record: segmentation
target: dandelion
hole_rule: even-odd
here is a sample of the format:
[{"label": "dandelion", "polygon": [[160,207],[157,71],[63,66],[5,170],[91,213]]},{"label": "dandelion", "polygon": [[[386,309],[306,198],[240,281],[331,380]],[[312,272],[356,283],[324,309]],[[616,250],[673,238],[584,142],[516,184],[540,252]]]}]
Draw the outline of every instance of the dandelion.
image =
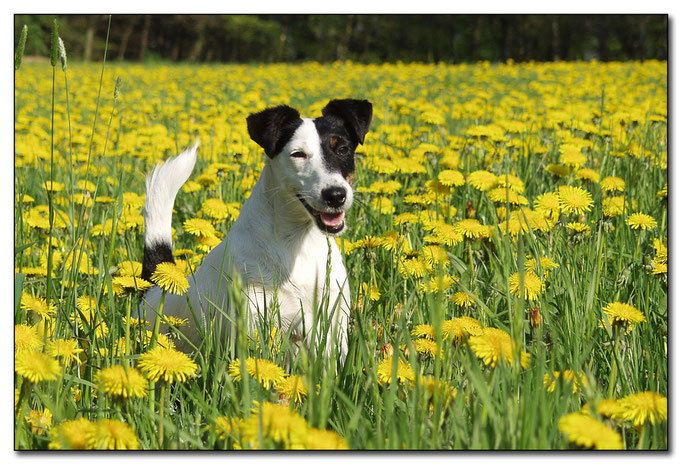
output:
[{"label": "dandelion", "polygon": [[588,181],[594,182],[598,182],[600,178],[599,173],[593,169],[587,168],[579,168],[575,173],[578,178]]},{"label": "dandelion", "polygon": [[42,319],[49,317],[56,314],[56,306],[47,303],[45,299],[34,297],[28,294],[23,294],[21,298],[20,305],[22,309],[27,311],[31,310],[38,314]]},{"label": "dandelion", "polygon": [[640,426],[648,422],[652,424],[659,423],[663,421],[667,421],[667,414],[668,404],[667,397],[651,391],[645,391],[632,394],[618,400],[620,410],[618,416],[625,421],[631,422],[635,426]]},{"label": "dandelion", "polygon": [[560,186],[558,189],[559,204],[562,213],[571,214],[582,214],[589,211],[593,205],[593,201],[591,195],[586,191],[579,187],[567,186]]},{"label": "dandelion", "polygon": [[587,380],[583,374],[577,374],[572,370],[565,370],[564,372],[554,371],[551,376],[547,373],[543,378],[543,384],[548,392],[554,392],[556,388],[556,380],[562,380],[567,383],[572,381],[572,393],[575,394],[580,390],[580,386],[586,384]]},{"label": "dandelion", "polygon": [[433,326],[429,324],[419,324],[411,331],[411,335],[422,338],[426,337],[428,338],[435,339],[435,334]]},{"label": "dandelion", "polygon": [[464,219],[455,223],[454,226],[455,230],[463,235],[464,237],[472,239],[478,239],[487,235],[487,230],[485,226],[480,223],[477,219]]},{"label": "dandelion", "polygon": [[618,324],[626,325],[629,327],[634,323],[638,323],[646,321],[646,319],[644,315],[632,305],[626,303],[616,302],[612,302],[603,308],[604,312],[608,318],[611,325]]},{"label": "dandelion", "polygon": [[420,338],[413,341],[413,344],[417,353],[423,354],[431,357],[435,357],[438,352],[438,347],[437,343],[433,340],[429,338]]},{"label": "dandelion", "polygon": [[612,177],[607,177],[603,179],[600,183],[601,190],[608,193],[619,192],[623,192],[625,189],[625,182],[621,177],[610,176]]},{"label": "dandelion", "polygon": [[536,266],[543,271],[545,279],[548,275],[548,272],[552,269],[558,268],[560,266],[552,258],[548,257],[542,257],[538,260],[532,259],[528,259],[525,264],[525,269],[527,272],[535,270]]},{"label": "dandelion", "polygon": [[303,448],[309,450],[347,450],[348,446],[344,438],[340,436],[334,431],[318,429],[319,428],[309,428],[305,435]]},{"label": "dandelion", "polygon": [[548,164],[545,169],[548,172],[558,177],[566,177],[571,173],[570,167],[564,165],[556,164]]},{"label": "dandelion", "polygon": [[201,237],[216,236],[217,232],[212,224],[207,220],[199,218],[193,218],[187,220],[183,223],[183,227],[185,231],[192,235]]},{"label": "dandelion", "polygon": [[156,268],[151,277],[151,280],[165,290],[178,295],[184,295],[189,288],[189,283],[184,273],[175,263],[169,262],[159,263]]},{"label": "dandelion", "polygon": [[[483,360],[485,364],[495,368],[498,361],[503,358],[509,365],[513,365],[513,349],[515,345],[512,341],[510,335],[505,331],[492,327],[482,329],[481,335],[470,336],[468,340],[469,346],[476,355],[478,357]],[[530,354],[522,350],[520,360],[522,368],[527,368],[530,361]]]},{"label": "dandelion", "polygon": [[517,192],[508,189],[504,187],[495,188],[489,191],[489,198],[494,202],[503,203],[507,203],[514,205],[529,205],[529,201],[524,196]]},{"label": "dandelion", "polygon": [[202,203],[201,211],[208,217],[216,221],[220,221],[229,218],[229,210],[226,204],[222,200],[215,198],[209,198]]},{"label": "dandelion", "polygon": [[[284,381],[286,374],[283,369],[273,362],[263,359],[257,359],[250,357],[246,361],[246,372],[251,376],[257,379],[264,387],[269,388],[271,384],[277,385],[277,383]],[[241,381],[241,359],[236,359],[228,366],[228,373],[236,381]]]},{"label": "dandelion", "polygon": [[643,231],[655,228],[657,224],[654,218],[648,215],[639,212],[631,215],[627,218],[626,223],[634,230],[639,229]]},{"label": "dandelion", "polygon": [[613,217],[618,216],[623,214],[625,209],[625,198],[622,196],[617,196],[613,197],[605,197],[602,201],[602,208],[603,212],[606,217]]},{"label": "dandelion", "polygon": [[559,430],[567,435],[570,441],[582,447],[590,449],[592,448],[596,449],[607,450],[623,449],[623,443],[620,435],[602,423],[588,415],[580,413],[572,413],[562,417],[559,421]]},{"label": "dandelion", "polygon": [[488,191],[497,184],[498,178],[495,174],[485,170],[478,170],[473,172],[468,175],[467,180],[472,186],[480,191]]},{"label": "dandelion", "polygon": [[590,228],[587,224],[578,222],[569,222],[571,223],[567,223],[566,227],[575,233],[589,235],[590,233]]},{"label": "dandelion", "polygon": [[560,155],[560,163],[575,168],[579,168],[587,162],[587,158],[581,151],[577,150],[572,150],[567,152]]},{"label": "dandelion", "polygon": [[139,291],[142,292],[154,286],[153,284],[139,277],[132,275],[116,276],[112,280],[114,291],[117,295],[122,295],[129,292],[135,292]]},{"label": "dandelion", "polygon": [[14,326],[14,348],[16,353],[20,353],[26,351],[32,351],[40,347],[42,340],[38,335],[35,327],[24,324],[19,324]]},{"label": "dandelion", "polygon": [[48,446],[51,449],[58,449],[81,450],[88,448],[88,444],[95,435],[96,428],[96,424],[84,418],[66,421],[52,428],[50,432],[50,442]]},{"label": "dandelion", "polygon": [[103,419],[96,422],[94,426],[94,433],[88,439],[87,446],[90,449],[105,450],[135,450],[139,449],[139,442],[133,429],[127,424],[120,421],[108,419]]},{"label": "dandelion", "polygon": [[559,196],[556,193],[550,192],[548,193],[542,194],[535,199],[534,205],[535,209],[544,215],[545,217],[550,218],[555,221],[558,219],[560,212],[561,207],[560,206]]},{"label": "dandelion", "polygon": [[168,348],[157,345],[156,347],[141,355],[138,362],[138,366],[147,378],[155,382],[162,378],[166,382],[171,383],[175,381],[185,382],[190,377],[195,375],[197,368],[196,363],[185,354],[172,348]]},{"label": "dandelion", "polygon": [[302,398],[307,396],[307,391],[302,376],[294,375],[292,376],[288,376],[276,383],[276,390],[280,393],[280,398],[291,399],[297,404],[301,404]]},{"label": "dandelion", "polygon": [[455,187],[464,185],[465,179],[462,173],[458,171],[454,170],[442,170],[438,175],[438,181],[446,186],[455,186]]},{"label": "dandelion", "polygon": [[284,405],[279,405],[268,402],[257,403],[252,410],[251,416],[239,423],[238,427],[241,440],[247,447],[254,448],[259,446],[259,437],[263,436],[269,438],[274,442],[286,448],[302,448],[305,442],[305,437],[309,430],[307,423],[299,414]]},{"label": "dandelion", "polygon": [[[143,267],[141,263],[134,261],[127,260],[117,265],[119,266],[118,273],[121,276],[131,276],[140,277]],[[177,254],[177,250],[174,252]]]},{"label": "dandelion", "polygon": [[45,408],[44,410],[31,410],[26,418],[27,422],[31,428],[31,432],[37,435],[44,435],[50,428],[52,424],[52,414],[49,409]]},{"label": "dandelion", "polygon": [[460,291],[454,293],[450,299],[450,301],[454,303],[458,306],[463,308],[472,306],[475,302],[475,299],[466,292]]},{"label": "dandelion", "polygon": [[95,374],[94,381],[100,391],[113,397],[126,399],[135,397],[142,398],[147,396],[147,382],[143,375],[135,368],[128,368],[120,365],[116,365],[104,369]]},{"label": "dandelion", "polygon": [[[541,278],[540,278],[532,272],[526,271],[524,274],[523,284],[524,292],[523,298],[529,300],[537,300],[539,296],[545,289],[545,285]],[[520,273],[514,273],[509,279],[509,290],[511,294],[522,299],[521,292]]]},{"label": "dandelion", "polygon": [[427,275],[431,270],[431,268],[426,261],[419,258],[413,258],[401,261],[402,267],[399,268],[400,273],[405,277],[408,275],[418,278],[421,278]]},{"label": "dandelion", "polygon": [[479,322],[474,318],[466,316],[462,316],[444,321],[442,325],[442,336],[444,340],[452,339],[453,342],[457,343],[461,342],[470,336],[479,336],[483,334],[483,331]]},{"label": "dandelion", "polygon": [[[382,360],[379,364],[377,370],[377,374],[379,381],[385,384],[390,384],[393,374],[393,357],[389,357]],[[404,383],[408,381],[414,381],[415,375],[413,370],[409,364],[402,361],[402,359],[398,359],[397,371],[395,373],[398,383]]]},{"label": "dandelion", "polygon": [[58,339],[48,341],[47,348],[47,353],[54,357],[61,358],[63,364],[67,366],[74,362],[76,363],[80,362],[79,355],[85,351],[78,347],[78,341],[74,339]]},{"label": "dandelion", "polygon": [[19,375],[27,379],[34,384],[42,381],[52,381],[58,379],[61,372],[61,367],[57,359],[41,352],[25,350],[15,354],[14,365],[15,372]]},{"label": "dandelion", "polygon": [[377,197],[370,202],[370,207],[381,214],[385,214],[389,215],[394,213],[395,209],[393,203],[390,198],[384,197]]}]

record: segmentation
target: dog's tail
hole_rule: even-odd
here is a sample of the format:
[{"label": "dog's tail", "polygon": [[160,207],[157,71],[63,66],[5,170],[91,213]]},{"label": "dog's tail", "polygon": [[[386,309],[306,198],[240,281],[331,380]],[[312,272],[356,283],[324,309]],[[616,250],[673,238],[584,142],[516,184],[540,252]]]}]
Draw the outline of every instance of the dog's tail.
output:
[{"label": "dog's tail", "polygon": [[146,179],[146,197],[144,209],[145,232],[144,239],[144,252],[143,267],[141,277],[149,281],[158,264],[165,262],[173,262],[171,222],[174,203],[177,192],[188,179],[196,162],[196,154],[199,143],[198,139],[194,145],[175,157],[168,160],[164,163],[156,166]]}]

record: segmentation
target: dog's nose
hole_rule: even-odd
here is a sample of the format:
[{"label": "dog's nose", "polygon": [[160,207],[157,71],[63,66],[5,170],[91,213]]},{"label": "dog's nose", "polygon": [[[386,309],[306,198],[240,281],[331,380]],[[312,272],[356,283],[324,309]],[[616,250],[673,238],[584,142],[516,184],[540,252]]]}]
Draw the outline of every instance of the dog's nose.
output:
[{"label": "dog's nose", "polygon": [[322,189],[322,198],[327,205],[332,208],[336,208],[341,207],[344,203],[346,199],[346,191],[343,187],[336,186]]}]

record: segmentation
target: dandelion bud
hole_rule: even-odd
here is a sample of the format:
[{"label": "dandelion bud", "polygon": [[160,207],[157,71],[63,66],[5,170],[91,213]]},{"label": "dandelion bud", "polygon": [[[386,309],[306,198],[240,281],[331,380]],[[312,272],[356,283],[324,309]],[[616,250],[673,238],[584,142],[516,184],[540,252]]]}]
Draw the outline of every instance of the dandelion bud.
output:
[{"label": "dandelion bud", "polygon": [[59,38],[58,36],[58,52],[60,60],[61,60],[62,69],[66,74],[67,68],[67,59],[65,47],[63,41],[60,36]]},{"label": "dandelion bud", "polygon": [[529,315],[530,325],[533,327],[539,327],[542,322],[542,317],[540,312],[540,308],[537,306],[535,306],[529,310]]},{"label": "dandelion bud", "polygon": [[15,55],[15,71],[19,69],[21,65],[22,60],[25,48],[25,45],[27,37],[27,25],[24,25],[20,36],[19,43],[18,43]]}]

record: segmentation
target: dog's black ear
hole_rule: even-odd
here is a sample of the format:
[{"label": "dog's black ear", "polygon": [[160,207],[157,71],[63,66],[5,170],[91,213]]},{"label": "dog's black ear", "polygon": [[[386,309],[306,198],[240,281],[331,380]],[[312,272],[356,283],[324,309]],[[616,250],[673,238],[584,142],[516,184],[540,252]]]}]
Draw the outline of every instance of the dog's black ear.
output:
[{"label": "dog's black ear", "polygon": [[247,126],[250,137],[264,149],[266,154],[271,158],[275,156],[281,151],[298,127],[302,122],[299,112],[293,108],[285,105],[269,108],[257,113],[251,115],[247,117]]},{"label": "dog's black ear", "polygon": [[323,116],[335,116],[341,118],[360,144],[364,143],[365,136],[369,129],[373,112],[372,104],[368,100],[345,99],[337,99],[330,101],[322,111]]}]

